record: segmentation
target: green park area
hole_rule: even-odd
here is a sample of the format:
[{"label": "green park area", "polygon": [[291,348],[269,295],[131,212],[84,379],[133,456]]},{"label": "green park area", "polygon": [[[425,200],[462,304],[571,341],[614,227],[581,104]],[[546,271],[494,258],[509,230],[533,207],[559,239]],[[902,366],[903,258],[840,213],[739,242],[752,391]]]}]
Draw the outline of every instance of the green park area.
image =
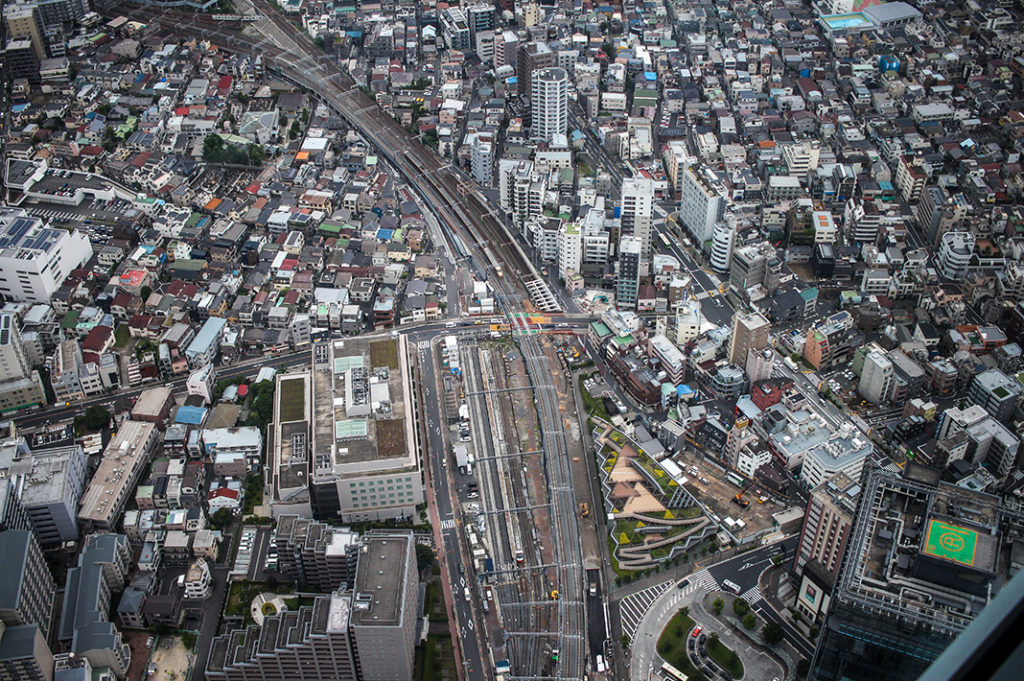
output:
[{"label": "green park area", "polygon": [[689,616],[689,608],[683,608],[673,616],[660,635],[657,645],[657,652],[664,660],[687,676],[689,681],[706,681],[706,676],[692,664],[686,651],[687,639],[694,624],[693,620]]}]

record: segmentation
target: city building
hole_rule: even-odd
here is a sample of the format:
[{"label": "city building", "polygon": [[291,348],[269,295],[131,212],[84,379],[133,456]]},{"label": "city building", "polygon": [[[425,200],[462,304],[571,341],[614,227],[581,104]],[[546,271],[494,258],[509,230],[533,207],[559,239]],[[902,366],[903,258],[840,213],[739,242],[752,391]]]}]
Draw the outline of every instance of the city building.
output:
[{"label": "city building", "polygon": [[998,369],[989,369],[974,376],[968,388],[967,399],[973,403],[982,407],[993,417],[1001,422],[1008,423],[1021,398],[1024,389],[1018,381],[1011,378]]},{"label": "city building", "polygon": [[358,563],[353,592],[353,606],[351,616],[351,626],[360,661],[362,681],[388,681],[412,679],[414,650],[417,636],[418,606],[418,583],[413,538],[411,534],[370,536],[365,539]]},{"label": "city building", "polygon": [[54,659],[41,628],[35,624],[15,626],[7,626],[0,620],[0,681],[54,681]]},{"label": "city building", "polygon": [[213,462],[215,474],[232,476],[241,479],[248,474],[259,472],[263,454],[263,437],[259,428],[248,426],[240,427],[205,429],[201,433],[207,457]]},{"label": "city building", "polygon": [[871,470],[864,478],[861,499],[849,536],[846,554],[833,590],[827,619],[821,630],[808,678],[814,681],[909,681],[918,678],[960,632],[964,630],[1005,583],[1009,552],[1019,536],[1020,512],[1002,505],[997,497],[942,482],[938,471],[909,462],[901,476],[884,469]]},{"label": "city building", "polygon": [[189,395],[194,395],[202,397],[205,404],[210,404],[213,400],[215,385],[216,370],[212,364],[208,364],[190,373],[186,383],[186,388]]},{"label": "city building", "polygon": [[893,365],[883,352],[875,350],[868,353],[865,357],[858,389],[861,396],[866,400],[874,404],[879,404],[889,401],[893,393],[894,381],[894,370]]},{"label": "city building", "polygon": [[538,70],[557,66],[557,54],[543,41],[532,41],[518,45],[517,62],[515,72],[517,76],[517,86],[519,96],[532,95],[532,74]]},{"label": "city building", "polygon": [[345,528],[332,527],[314,520],[290,514],[279,516],[275,535],[278,549],[278,565],[281,573],[312,590],[329,593],[346,585],[350,586],[354,583],[356,565],[360,544],[359,535]]},{"label": "city building", "polygon": [[64,542],[77,540],[79,535],[77,514],[86,476],[86,457],[80,444],[31,451],[23,437],[0,444],[0,475],[9,481],[12,497],[17,500],[30,522],[37,541],[44,547],[49,548]]},{"label": "city building", "polygon": [[630,236],[622,236],[619,245],[618,270],[616,276],[616,306],[620,309],[634,309],[637,301],[642,255],[642,243],[640,239]]},{"label": "city building", "polygon": [[758,350],[768,347],[771,324],[765,316],[758,312],[750,312],[750,313],[734,315],[732,329],[727,356],[728,361],[745,369],[749,350]]},{"label": "city building", "polygon": [[859,483],[840,472],[811,489],[793,565],[794,573],[801,574],[805,566],[812,560],[818,561],[833,579],[837,577],[845,551],[860,491]]},{"label": "city building", "polygon": [[0,581],[0,622],[9,627],[34,624],[38,625],[45,640],[49,636],[55,591],[54,580],[40,548],[32,533],[26,530],[7,530],[0,533],[0,553],[3,557],[4,579]]},{"label": "city building", "polygon": [[735,227],[725,222],[716,223],[713,234],[711,251],[709,261],[712,269],[721,274],[729,272],[733,249],[736,237]]},{"label": "city building", "polygon": [[417,638],[418,582],[415,569],[414,541],[411,534],[386,534],[367,537],[360,552],[352,592],[336,591],[329,596],[317,596],[313,605],[265,617],[262,626],[253,626],[216,637],[212,644],[206,675],[211,681],[409,681],[413,678],[413,657]]},{"label": "city building", "polygon": [[123,512],[128,498],[132,494],[149,461],[158,440],[158,431],[155,424],[128,420],[123,422],[120,428],[105,448],[99,465],[82,497],[78,515],[78,519],[83,532],[112,531]]},{"label": "city building", "polygon": [[710,169],[702,166],[690,165],[683,172],[683,178],[680,193],[680,221],[696,242],[699,248],[705,248],[705,244],[710,243],[714,233],[715,225],[723,219],[727,201],[727,193],[717,175]]},{"label": "city building", "polygon": [[683,300],[676,308],[676,344],[681,347],[685,347],[688,342],[695,340],[699,337],[703,318],[699,301]]},{"label": "city building", "polygon": [[842,311],[832,315],[810,327],[805,341],[803,357],[816,369],[827,369],[850,360],[854,349],[861,346],[863,334],[854,329],[854,319],[848,311]]},{"label": "city building", "polygon": [[568,101],[569,75],[563,68],[554,67],[534,70],[531,77],[532,137],[535,141],[550,142],[555,135],[565,135],[568,123]]},{"label": "city building", "polygon": [[620,233],[639,239],[641,246],[641,271],[645,272],[651,256],[651,233],[653,218],[654,196],[654,183],[650,178],[633,177],[622,180],[621,195],[622,206],[620,218]]},{"label": "city building", "polygon": [[216,359],[221,341],[227,324],[226,319],[215,317],[209,317],[203,325],[184,353],[190,367],[198,369],[211,363]]},{"label": "city building", "polygon": [[975,235],[968,231],[946,231],[939,237],[938,258],[939,269],[943,276],[949,279],[956,280],[962,279],[967,274],[975,247]]},{"label": "city building", "polygon": [[0,313],[0,414],[45,405],[45,393],[39,375],[33,370],[26,354],[16,317],[10,313]]},{"label": "city building", "polygon": [[94,668],[107,668],[120,679],[126,675],[131,656],[130,646],[122,640],[120,632],[108,618],[113,594],[123,589],[131,562],[132,553],[127,537],[120,534],[95,534],[86,538],[76,566],[68,570],[65,584],[60,626],[57,638],[65,647],[66,651],[87,659]]},{"label": "city building", "polygon": [[[414,517],[416,506],[425,500],[415,441],[411,380],[406,336],[368,341],[353,338],[314,346],[312,371],[308,379],[296,381],[294,387],[284,385],[292,380],[286,375],[280,378],[275,409],[275,462],[281,501],[285,501],[307,485],[313,516],[321,521],[332,517],[351,522]],[[285,503],[274,508],[278,514],[292,512]],[[308,392],[298,386],[308,380]]]},{"label": "city building", "polygon": [[337,592],[327,596],[317,596],[312,605],[305,605],[294,611],[287,611],[264,617],[262,626],[252,626],[219,636],[212,641],[205,677],[212,681],[362,681],[350,623],[353,606],[352,593]]},{"label": "city building", "polygon": [[844,474],[852,480],[858,480],[865,464],[875,449],[867,438],[849,422],[843,422],[836,431],[830,434],[826,440],[809,448],[804,454],[800,477],[801,482],[808,488],[812,488],[840,473]]},{"label": "city building", "polygon": [[764,286],[767,294],[774,294],[779,284],[772,285],[772,272],[781,268],[782,262],[778,256],[774,247],[768,242],[764,241],[760,243],[734,248],[731,253],[729,272],[729,284],[732,289],[741,295],[746,295],[747,290],[756,286]]},{"label": "city building", "polygon": [[29,215],[24,209],[0,208],[0,295],[10,300],[49,304],[53,295],[73,270],[85,264],[92,257],[93,251],[87,236],[81,232],[46,227],[42,221]]}]

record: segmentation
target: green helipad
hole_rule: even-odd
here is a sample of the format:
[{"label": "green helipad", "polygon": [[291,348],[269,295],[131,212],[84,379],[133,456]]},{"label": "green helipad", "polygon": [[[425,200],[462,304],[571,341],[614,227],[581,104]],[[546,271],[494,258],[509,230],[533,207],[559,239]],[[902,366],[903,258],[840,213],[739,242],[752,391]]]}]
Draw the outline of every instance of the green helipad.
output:
[{"label": "green helipad", "polygon": [[956,526],[937,520],[930,520],[924,548],[924,553],[966,565],[973,566],[975,562],[975,554],[978,536],[976,531]]}]

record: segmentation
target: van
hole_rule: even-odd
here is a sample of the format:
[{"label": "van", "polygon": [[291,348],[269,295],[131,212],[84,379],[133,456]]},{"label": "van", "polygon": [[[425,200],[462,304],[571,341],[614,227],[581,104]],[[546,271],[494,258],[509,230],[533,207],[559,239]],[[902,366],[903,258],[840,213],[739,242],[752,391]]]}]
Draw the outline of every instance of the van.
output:
[{"label": "van", "polygon": [[457,322],[453,321],[448,321],[450,322],[446,322],[445,327],[448,328],[455,328]]}]

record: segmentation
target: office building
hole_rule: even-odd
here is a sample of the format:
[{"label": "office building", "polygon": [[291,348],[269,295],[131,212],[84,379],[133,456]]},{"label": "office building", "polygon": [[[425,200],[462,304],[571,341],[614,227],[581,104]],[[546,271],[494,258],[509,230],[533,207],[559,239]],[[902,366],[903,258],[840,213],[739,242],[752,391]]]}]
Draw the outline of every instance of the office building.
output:
[{"label": "office building", "polygon": [[53,295],[73,270],[85,264],[92,256],[92,248],[87,237],[83,233],[45,227],[42,221],[29,215],[24,209],[0,208],[0,294],[10,300],[49,304]]},{"label": "office building", "polygon": [[186,388],[189,395],[195,395],[201,397],[204,403],[208,405],[212,403],[214,395],[215,386],[216,372],[214,365],[209,364],[190,373],[186,383]]},{"label": "office building", "polygon": [[796,144],[789,144],[782,147],[782,156],[788,170],[788,174],[805,180],[809,172],[818,168],[820,152],[819,144],[815,141]]},{"label": "office building", "polygon": [[873,404],[881,404],[889,401],[893,393],[894,381],[894,368],[892,363],[884,353],[877,349],[868,353],[865,357],[859,383],[858,391],[864,399]]},{"label": "office building", "polygon": [[638,238],[630,236],[622,236],[619,244],[618,271],[616,277],[616,307],[620,309],[633,309],[636,305],[639,286],[640,269],[642,254],[642,243]]},{"label": "office building", "polygon": [[960,280],[967,274],[975,248],[976,238],[974,233],[969,231],[946,231],[939,237],[938,250],[938,261],[939,269],[943,276],[952,280]]},{"label": "office building", "polygon": [[132,553],[127,537],[120,534],[96,534],[86,538],[76,567],[69,569],[66,578],[58,638],[67,651],[79,657],[85,657],[94,668],[107,667],[120,679],[126,675],[130,659],[130,646],[122,640],[120,632],[108,619],[112,595],[124,588],[132,558]]},{"label": "office building", "polygon": [[211,363],[216,359],[227,323],[225,319],[217,317],[209,317],[203,325],[184,353],[190,367],[194,369],[199,369]]},{"label": "office building", "polygon": [[569,75],[565,69],[555,67],[533,70],[531,77],[531,99],[532,115],[531,136],[535,141],[550,142],[553,136],[566,134],[568,122],[568,99]]},{"label": "office building", "polygon": [[849,422],[844,422],[822,442],[810,447],[804,454],[799,480],[808,488],[813,488],[838,474],[844,474],[852,480],[859,480],[864,464],[869,462],[874,449],[870,441]]},{"label": "office building", "polygon": [[352,592],[335,591],[329,596],[317,597],[313,605],[264,618],[262,627],[253,626],[217,637],[212,643],[206,676],[212,681],[411,681],[418,620],[418,582],[415,570],[414,542],[410,533],[366,537],[359,551]]},{"label": "office building", "polygon": [[492,178],[494,155],[493,143],[483,140],[481,136],[475,135],[471,147],[471,173],[475,181],[483,187],[490,187],[492,184]]},{"label": "office building", "polygon": [[559,278],[569,284],[574,277],[580,273],[582,265],[582,235],[579,223],[567,222],[561,226],[558,237],[558,262]]},{"label": "office building", "polygon": [[546,188],[545,175],[534,175],[532,162],[524,160],[501,159],[499,163],[498,171],[499,187],[499,201],[502,208],[511,215],[514,223],[522,229],[524,224],[532,218],[542,215]]},{"label": "office building", "polygon": [[685,347],[690,341],[695,340],[700,334],[700,330],[703,320],[699,301],[685,300],[676,307],[676,344],[681,347]]},{"label": "office building", "polygon": [[440,12],[440,21],[443,35],[449,48],[453,50],[468,51],[472,45],[472,38],[466,17],[462,9],[458,7],[450,7]]},{"label": "office building", "polygon": [[855,329],[852,315],[845,310],[834,314],[809,328],[804,347],[804,357],[814,368],[824,370],[845,362],[851,358],[854,350],[862,344],[863,334]]},{"label": "office building", "polygon": [[[416,506],[425,500],[415,437],[411,380],[406,337],[371,341],[352,339],[334,341],[314,347],[312,372],[280,376],[274,415],[275,439],[274,476],[278,501],[299,500],[306,485],[313,516],[319,520],[334,518],[352,522],[414,517]],[[280,504],[279,513],[300,512],[300,506],[288,511],[288,504]],[[377,357],[391,357],[386,363]]]},{"label": "office building", "polygon": [[519,96],[532,95],[532,74],[541,69],[545,69],[557,66],[557,55],[545,42],[533,41],[518,46],[516,71],[518,92]]},{"label": "office building", "polygon": [[938,245],[943,234],[959,226],[967,216],[969,203],[962,194],[950,195],[946,189],[937,185],[933,185],[925,188],[915,209],[915,217],[926,242],[934,246]]},{"label": "office building", "polygon": [[80,444],[31,451],[23,437],[4,443],[0,443],[0,475],[9,481],[11,493],[28,519],[37,540],[41,546],[48,548],[67,541],[76,541],[79,537],[77,514],[86,476],[86,457]]},{"label": "office building", "polygon": [[725,222],[719,222],[714,228],[710,258],[710,262],[712,269],[721,274],[729,272],[732,254],[736,236],[735,227]]},{"label": "office building", "polygon": [[845,551],[860,491],[858,482],[840,473],[815,486],[811,491],[793,564],[794,573],[801,574],[806,564],[813,560],[818,561],[833,578],[837,577]]},{"label": "office building", "polygon": [[42,23],[41,17],[37,7],[31,5],[11,4],[4,7],[3,20],[6,25],[6,38],[28,40],[31,44],[35,57],[40,62],[49,56],[46,49],[45,29]]},{"label": "office building", "polygon": [[709,168],[690,165],[684,170],[680,194],[680,221],[697,243],[699,248],[705,249],[712,239],[715,226],[724,216],[727,200],[727,193],[718,176]]},{"label": "office building", "polygon": [[45,639],[49,636],[55,590],[54,580],[40,548],[32,533],[26,530],[7,530],[0,533],[0,556],[3,556],[4,577],[0,582],[0,620],[8,627],[33,624],[38,625]]},{"label": "office building", "polygon": [[734,315],[727,357],[729,362],[744,368],[746,364],[748,350],[758,350],[768,347],[771,324],[765,316],[757,311],[752,313]]},{"label": "office building", "polygon": [[921,198],[927,178],[922,157],[918,156],[911,157],[904,155],[898,160],[895,178],[895,184],[903,201],[914,204]]},{"label": "office building", "polygon": [[294,611],[287,611],[265,617],[261,626],[252,626],[219,636],[212,641],[205,677],[210,681],[362,681],[351,629],[352,597],[350,593],[338,593],[316,597],[312,606],[306,605]]},{"label": "office building", "polygon": [[1023,519],[1018,511],[1003,506],[997,497],[941,482],[939,472],[910,462],[902,475],[879,469],[871,470],[864,479],[860,503],[849,534],[847,551],[831,596],[832,602],[816,648],[808,678],[812,681],[915,681],[955,638],[978,615],[1008,579],[1009,554]]},{"label": "office building", "polygon": [[207,429],[201,431],[207,457],[213,461],[215,475],[227,475],[241,479],[251,473],[258,473],[261,465],[264,443],[260,428],[248,426]]},{"label": "office building", "polygon": [[[15,79],[25,79],[32,83],[40,83],[40,62],[35,52],[32,42],[29,38],[9,39],[2,50],[3,59],[10,76]],[[11,282],[25,287],[26,282],[18,279]],[[40,302],[38,298],[33,298],[33,302]],[[28,270],[32,274],[36,273]]]},{"label": "office building", "polygon": [[39,375],[32,370],[23,346],[22,337],[17,325],[17,319],[12,313],[1,313],[0,318],[0,414],[45,404],[45,395]]},{"label": "office building", "polygon": [[7,626],[0,620],[0,681],[54,681],[54,659],[41,628],[35,624],[15,626]]},{"label": "office building", "polygon": [[654,196],[654,184],[651,179],[642,177],[633,177],[622,180],[621,195],[622,206],[620,218],[620,234],[628,236],[632,236],[638,239],[641,245],[641,271],[645,274],[651,255],[651,234],[653,218]]},{"label": "office building", "polygon": [[772,280],[771,271],[777,269],[781,269],[782,262],[771,243],[764,241],[759,243],[739,247],[732,250],[730,262],[729,281],[730,287],[740,295],[746,295],[747,290],[756,286],[764,286],[769,295],[774,294],[775,290],[767,285]]},{"label": "office building", "polygon": [[680,198],[686,169],[697,163],[697,159],[690,155],[686,146],[686,142],[682,140],[669,140],[663,156],[664,165],[668,178],[670,187],[675,197]]},{"label": "office building", "polygon": [[356,572],[351,623],[362,672],[362,681],[387,681],[411,679],[413,672],[413,659],[417,629],[418,587],[413,536],[409,534],[371,536],[364,539]]},{"label": "office building", "polygon": [[78,518],[83,532],[111,531],[120,519],[130,494],[134,491],[143,471],[148,464],[158,439],[158,430],[155,424],[128,420],[123,423],[103,452],[101,461],[82,498]]},{"label": "office building", "polygon": [[345,585],[350,588],[354,582],[356,565],[360,546],[359,535],[345,528],[333,527],[317,521],[289,514],[279,516],[275,535],[278,549],[278,568],[282,574],[311,590],[328,593],[335,591]]},{"label": "office building", "polygon": [[[1017,436],[977,404],[973,404],[962,410],[955,406],[944,410],[938,420],[935,438],[940,446],[942,458],[934,464],[942,468],[957,460],[961,459],[972,465],[985,466],[999,477],[1007,475],[1017,463],[1020,442]],[[958,446],[950,446],[950,440],[962,433],[966,439],[959,438]]]},{"label": "office building", "polygon": [[993,417],[1001,422],[1008,423],[1016,407],[1021,399],[1021,395],[1024,390],[1019,382],[1009,377],[998,369],[989,369],[974,376],[968,388],[967,399],[973,403],[982,407]]}]

